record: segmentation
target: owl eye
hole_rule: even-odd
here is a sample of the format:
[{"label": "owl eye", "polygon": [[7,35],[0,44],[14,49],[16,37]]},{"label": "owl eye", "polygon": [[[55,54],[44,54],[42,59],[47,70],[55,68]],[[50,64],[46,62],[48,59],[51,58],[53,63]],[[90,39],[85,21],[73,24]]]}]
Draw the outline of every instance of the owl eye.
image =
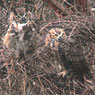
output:
[{"label": "owl eye", "polygon": [[54,35],[53,38],[56,39],[57,35]]},{"label": "owl eye", "polygon": [[24,17],[22,17],[20,21],[22,22],[20,23],[27,23],[27,19]]}]

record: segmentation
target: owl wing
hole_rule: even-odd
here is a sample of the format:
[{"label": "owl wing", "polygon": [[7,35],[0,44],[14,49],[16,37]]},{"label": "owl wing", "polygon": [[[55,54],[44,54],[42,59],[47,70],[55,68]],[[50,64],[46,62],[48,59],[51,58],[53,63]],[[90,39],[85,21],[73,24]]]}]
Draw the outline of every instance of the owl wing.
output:
[{"label": "owl wing", "polygon": [[[90,71],[91,67],[94,63],[95,57],[94,58],[95,54],[95,38],[89,33],[90,32],[86,30],[88,29],[82,29],[82,32],[81,30],[77,32],[73,35],[73,41],[71,42],[72,41],[67,41],[67,44],[66,42],[65,44],[63,40],[63,46],[61,43],[62,47],[61,45],[61,56],[64,56],[65,56],[63,60],[64,67],[65,66],[68,70],[68,68],[73,70],[73,71],[79,78],[79,80],[83,81],[83,76],[86,75],[90,74]],[[63,55],[62,54],[62,52],[64,52]]]}]

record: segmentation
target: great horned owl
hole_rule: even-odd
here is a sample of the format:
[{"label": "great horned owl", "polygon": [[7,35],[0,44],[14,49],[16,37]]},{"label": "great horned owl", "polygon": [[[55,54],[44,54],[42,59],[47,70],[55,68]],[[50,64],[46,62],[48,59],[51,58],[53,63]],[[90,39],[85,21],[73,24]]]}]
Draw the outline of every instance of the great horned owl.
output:
[{"label": "great horned owl", "polygon": [[[54,33],[52,34],[49,32],[47,32],[49,36],[49,38],[48,42],[46,42],[46,46],[50,47],[52,50],[51,44],[54,41],[58,42],[58,50],[61,62],[61,65],[64,66],[65,69],[68,73],[68,71],[73,72],[74,76],[75,74],[76,76],[80,81],[84,82],[85,77],[86,78],[90,78],[91,80],[91,66],[95,64],[94,62],[95,58],[94,56],[95,54],[95,37],[93,37],[93,33],[90,32],[93,31],[93,29],[92,31],[88,25],[88,28],[83,26],[80,24],[79,23],[77,27],[74,23],[74,26],[67,22],[65,24],[64,20],[63,23],[61,22],[56,23],[56,22],[47,27],[48,29],[48,31],[54,31]],[[52,36],[56,36],[54,35],[58,34],[58,31],[61,31],[63,35],[60,36],[60,34],[55,37],[52,38]],[[47,41],[47,35],[46,37],[46,41]],[[90,29],[91,31],[89,31]],[[55,47],[54,45],[53,47]],[[73,29],[75,30],[72,30]]]},{"label": "great horned owl", "polygon": [[[9,26],[7,32],[4,37],[3,41],[3,45],[12,50],[15,52],[16,57],[24,57],[30,54],[34,54],[33,53],[37,47],[37,43],[39,35],[39,28],[38,19],[35,18],[29,14],[26,13],[26,15],[21,17],[22,18],[17,19],[13,13],[11,13],[9,19]],[[30,16],[28,19],[28,15]]]}]

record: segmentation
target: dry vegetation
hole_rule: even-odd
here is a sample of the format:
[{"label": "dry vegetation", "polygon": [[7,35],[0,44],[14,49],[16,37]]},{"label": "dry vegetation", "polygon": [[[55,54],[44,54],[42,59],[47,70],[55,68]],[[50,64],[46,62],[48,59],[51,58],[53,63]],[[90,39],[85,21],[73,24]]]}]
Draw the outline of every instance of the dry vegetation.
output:
[{"label": "dry vegetation", "polygon": [[[75,4],[71,4],[65,0],[17,0],[2,0],[1,4],[0,5],[0,95],[95,95],[95,13],[94,15],[95,9],[92,9],[92,7],[95,7],[94,2],[95,1],[90,1],[86,3],[87,8],[86,8],[84,3],[83,7],[76,6]],[[79,75],[78,77],[72,69],[72,68],[68,69],[64,68],[64,64],[68,64],[65,66],[69,67],[69,64],[65,61],[70,60],[73,60],[73,62],[77,55],[80,56],[81,48],[83,51],[83,53],[87,62],[87,66],[88,66],[90,70],[87,74],[88,75],[83,75],[84,80],[82,82]],[[74,55],[76,53],[73,48],[77,49],[78,46],[80,48],[75,57]],[[65,59],[64,54],[65,52],[66,54],[67,60]],[[80,6],[79,0],[76,0],[79,4]],[[81,60],[80,57],[76,60]],[[59,48],[63,50],[60,52]],[[76,65],[78,61],[75,60]],[[83,66],[82,62],[84,61],[83,59],[81,63]],[[64,71],[63,73],[61,72]]]}]

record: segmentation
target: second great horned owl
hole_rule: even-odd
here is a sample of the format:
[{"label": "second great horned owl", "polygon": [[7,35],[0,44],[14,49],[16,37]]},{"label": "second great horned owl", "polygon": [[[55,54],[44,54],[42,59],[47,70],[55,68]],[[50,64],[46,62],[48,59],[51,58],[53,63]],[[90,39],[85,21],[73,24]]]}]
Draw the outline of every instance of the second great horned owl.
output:
[{"label": "second great horned owl", "polygon": [[33,16],[29,16],[31,17],[27,19],[28,18],[24,16],[21,18],[18,19],[18,21],[13,13],[10,14],[9,23],[9,27],[5,36],[4,37],[3,43],[6,47],[11,49],[15,51],[16,57],[24,57],[28,55],[33,53],[37,47],[37,43],[39,35],[39,27],[38,20],[33,18]]}]

